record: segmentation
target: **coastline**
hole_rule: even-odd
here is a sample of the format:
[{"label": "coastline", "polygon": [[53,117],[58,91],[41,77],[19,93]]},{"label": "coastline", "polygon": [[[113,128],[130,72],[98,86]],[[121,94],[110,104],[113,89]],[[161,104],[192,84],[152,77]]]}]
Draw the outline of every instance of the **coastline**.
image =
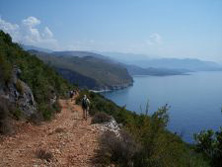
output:
[{"label": "coastline", "polygon": [[130,82],[132,83],[122,85],[110,86],[108,86],[108,87],[97,90],[93,89],[89,89],[90,92],[99,93],[105,92],[109,92],[123,89],[127,88],[134,85],[133,84],[134,81]]}]

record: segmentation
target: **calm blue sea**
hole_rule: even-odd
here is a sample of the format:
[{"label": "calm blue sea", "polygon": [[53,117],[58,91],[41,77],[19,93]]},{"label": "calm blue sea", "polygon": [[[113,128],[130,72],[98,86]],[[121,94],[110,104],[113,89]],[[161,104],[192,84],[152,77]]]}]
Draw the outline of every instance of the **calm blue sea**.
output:
[{"label": "calm blue sea", "polygon": [[151,76],[134,76],[134,85],[126,89],[111,92],[107,92],[101,93],[106,97],[121,106],[126,105],[127,109],[141,113],[141,107],[144,112],[146,103],[149,99],[150,106],[149,113],[151,114],[158,109],[158,107],[162,106],[167,103],[171,106],[170,111],[169,109],[170,121],[168,127],[168,129],[181,135],[185,142],[193,142],[193,134],[198,132],[201,130],[210,128],[216,130],[222,125],[222,115],[221,111],[222,105],[222,72],[196,72],[189,75],[163,76],[165,77]]}]

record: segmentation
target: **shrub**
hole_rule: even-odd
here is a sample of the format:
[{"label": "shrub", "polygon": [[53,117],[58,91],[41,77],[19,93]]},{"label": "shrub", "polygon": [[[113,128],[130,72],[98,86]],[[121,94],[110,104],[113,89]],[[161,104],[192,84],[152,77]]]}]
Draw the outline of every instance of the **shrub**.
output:
[{"label": "shrub", "polygon": [[42,115],[42,113],[35,113],[31,114],[31,115],[28,119],[29,122],[39,125],[44,119]]},{"label": "shrub", "polygon": [[46,108],[43,112],[43,116],[44,120],[47,120],[45,121],[50,120],[51,120],[53,113],[52,109],[50,107]]},{"label": "shrub", "polygon": [[38,107],[38,109],[42,114],[44,120],[46,120],[46,121],[51,119],[53,114],[54,114],[54,110],[51,106],[46,104],[47,105],[43,104],[40,104]]},{"label": "shrub", "polygon": [[8,117],[9,114],[8,105],[7,101],[2,98],[0,98],[0,134],[6,135],[4,134],[9,134],[13,131],[12,130],[10,123],[10,119]]},{"label": "shrub", "polygon": [[47,160],[49,163],[53,157],[53,154],[52,153],[47,151],[43,149],[40,149],[36,151],[36,154],[37,158],[45,160]]},{"label": "shrub", "polygon": [[121,131],[120,133],[120,137],[116,136],[116,134],[115,133],[110,131],[105,131],[100,140],[100,149],[97,151],[96,160],[98,162],[105,165],[109,165],[110,163],[119,164],[117,165],[126,167],[129,166],[133,166],[133,161],[135,154],[139,151],[140,147],[135,141],[132,136],[128,133],[124,131]]},{"label": "shrub", "polygon": [[53,104],[52,105],[52,106],[55,112],[56,111],[58,113],[62,112],[61,111],[62,107],[58,100]]},{"label": "shrub", "polygon": [[0,81],[2,81],[8,83],[10,81],[12,72],[12,67],[9,62],[6,62],[8,61],[4,59],[4,56],[2,52],[0,52],[0,73],[1,73],[0,77]]},{"label": "shrub", "polygon": [[213,130],[202,131],[198,134],[195,134],[194,136],[196,143],[196,150],[199,152],[203,153],[206,156],[207,160],[208,158],[212,167],[221,167],[222,157],[222,126],[219,131],[214,132]]},{"label": "shrub", "polygon": [[19,120],[22,114],[22,111],[18,108],[16,108],[13,112],[13,117],[14,115],[15,119]]},{"label": "shrub", "polygon": [[109,122],[112,118],[112,117],[107,114],[103,112],[99,112],[95,114],[92,119],[92,124],[99,123]]}]

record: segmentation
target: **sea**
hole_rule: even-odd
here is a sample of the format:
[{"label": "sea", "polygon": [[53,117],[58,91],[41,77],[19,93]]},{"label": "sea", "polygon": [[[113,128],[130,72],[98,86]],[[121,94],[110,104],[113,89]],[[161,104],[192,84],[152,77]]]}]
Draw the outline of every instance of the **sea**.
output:
[{"label": "sea", "polygon": [[193,137],[194,133],[198,133],[202,130],[210,129],[219,130],[220,125],[222,128],[222,72],[209,71],[211,72],[194,72],[187,75],[159,76],[133,76],[134,82],[133,86],[120,90],[105,92],[100,93],[120,106],[126,106],[127,109],[139,113],[145,113],[146,104],[149,103],[149,108],[148,112],[150,116],[160,107],[167,104],[171,107],[168,112],[170,119],[167,128],[172,132],[177,134],[182,137],[183,140],[189,143],[193,143],[195,142]]}]

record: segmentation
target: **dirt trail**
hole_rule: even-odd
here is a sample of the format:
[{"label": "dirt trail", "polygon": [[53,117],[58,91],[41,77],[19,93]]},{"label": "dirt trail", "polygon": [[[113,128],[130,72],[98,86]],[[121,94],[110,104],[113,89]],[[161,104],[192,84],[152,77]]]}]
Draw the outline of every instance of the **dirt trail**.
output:
[{"label": "dirt trail", "polygon": [[[15,167],[35,167],[52,166],[65,167],[70,166],[79,167],[77,166],[86,167],[92,167],[98,165],[92,163],[92,160],[95,154],[96,149],[98,149],[98,140],[99,134],[99,130],[90,125],[91,119],[90,117],[87,122],[82,120],[82,111],[80,106],[74,105],[74,101],[72,102],[69,100],[60,100],[62,107],[62,111],[56,115],[55,119],[50,122],[46,122],[41,125],[37,126],[25,123],[19,126],[19,132],[14,136],[5,138],[4,140],[0,142],[0,167],[8,167],[6,166]],[[50,162],[37,158],[36,152],[41,149],[52,153],[53,157]]]}]

